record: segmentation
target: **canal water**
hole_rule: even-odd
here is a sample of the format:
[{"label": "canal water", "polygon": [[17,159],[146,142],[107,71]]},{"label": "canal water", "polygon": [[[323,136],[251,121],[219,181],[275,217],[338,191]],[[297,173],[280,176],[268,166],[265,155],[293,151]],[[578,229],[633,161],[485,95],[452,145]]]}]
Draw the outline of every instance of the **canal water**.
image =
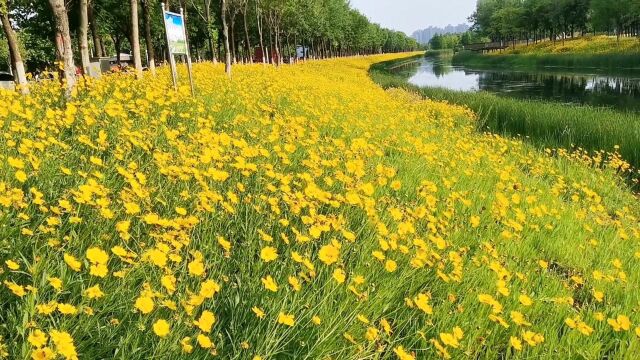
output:
[{"label": "canal water", "polygon": [[606,107],[631,111],[640,111],[640,73],[608,75],[594,69],[551,68],[540,70],[500,69],[478,69],[462,66],[453,66],[450,59],[442,58],[423,58],[408,69],[404,67],[403,71],[409,71],[409,82],[420,87],[437,87],[461,91],[486,91],[505,96],[524,99],[537,99],[554,101],[563,103],[587,105],[598,107]]}]

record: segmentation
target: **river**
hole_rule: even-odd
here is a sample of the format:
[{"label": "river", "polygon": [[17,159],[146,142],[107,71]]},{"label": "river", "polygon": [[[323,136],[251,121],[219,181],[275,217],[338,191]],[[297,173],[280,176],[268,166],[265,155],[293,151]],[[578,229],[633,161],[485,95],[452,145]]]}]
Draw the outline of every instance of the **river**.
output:
[{"label": "river", "polygon": [[533,99],[546,100],[570,104],[578,104],[599,107],[608,107],[623,110],[640,112],[640,73],[635,73],[631,75],[609,75],[591,70],[583,70],[567,68],[551,68],[542,70],[502,69],[476,69],[463,66],[453,66],[450,59],[444,58],[423,58],[408,69],[404,67],[403,71],[409,71],[409,82],[420,87],[438,87],[461,91],[486,91],[500,95],[524,99]]}]

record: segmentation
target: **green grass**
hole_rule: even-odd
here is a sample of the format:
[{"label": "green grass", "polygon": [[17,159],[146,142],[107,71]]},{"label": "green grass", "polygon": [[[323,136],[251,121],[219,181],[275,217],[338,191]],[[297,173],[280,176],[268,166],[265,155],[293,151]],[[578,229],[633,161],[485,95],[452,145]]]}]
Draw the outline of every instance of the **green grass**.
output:
[{"label": "green grass", "polygon": [[627,73],[631,70],[640,70],[640,56],[637,54],[568,54],[564,53],[560,54],[551,53],[535,54],[506,54],[486,55],[465,51],[457,54],[453,56],[452,61],[454,65],[462,65],[476,67],[488,67],[492,68],[501,67],[505,68],[522,67],[536,69],[558,67],[566,67],[587,69],[594,70],[605,70],[610,74],[612,70],[617,73]]},{"label": "green grass", "polygon": [[436,100],[440,100],[469,107],[479,116],[478,129],[482,131],[490,131],[505,135],[523,137],[541,147],[572,149],[578,147],[592,152],[600,150],[613,151],[619,145],[619,152],[623,158],[636,168],[640,168],[640,118],[638,114],[607,109],[531,100],[514,99],[495,95],[487,92],[467,92],[436,88],[420,88],[406,83],[410,73],[409,69],[401,73],[393,73],[387,70],[390,64],[381,63],[372,67],[370,73],[375,82],[386,88],[397,87],[420,92],[423,96]]}]

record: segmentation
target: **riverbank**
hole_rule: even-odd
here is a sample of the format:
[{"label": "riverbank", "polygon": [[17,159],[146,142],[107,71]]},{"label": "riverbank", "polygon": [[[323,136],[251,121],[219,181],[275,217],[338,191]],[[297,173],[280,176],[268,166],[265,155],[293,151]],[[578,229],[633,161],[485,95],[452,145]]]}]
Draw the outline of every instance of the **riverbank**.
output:
[{"label": "riverbank", "polygon": [[524,67],[532,69],[546,69],[555,67],[570,68],[580,68],[596,72],[603,71],[618,73],[632,71],[636,71],[640,72],[640,54],[552,54],[503,54],[485,55],[467,51],[456,53],[452,58],[453,65],[462,65],[483,68],[520,68]]},{"label": "riverbank", "polygon": [[520,45],[506,51],[483,54],[467,51],[460,52],[454,55],[452,61],[454,65],[461,65],[486,68],[524,67],[534,69],[559,67],[588,69],[592,71],[604,71],[618,73],[625,71],[636,70],[640,73],[640,42],[635,38],[622,38],[618,42],[615,37],[599,36],[595,37],[587,37],[554,42],[548,41],[527,45]]},{"label": "riverbank", "polygon": [[449,102],[453,104],[467,106],[478,115],[477,129],[481,131],[488,131],[509,136],[522,137],[540,147],[547,148],[582,149],[591,153],[597,153],[603,150],[609,152],[617,152],[635,168],[640,168],[640,116],[636,113],[534,100],[515,99],[496,95],[486,92],[467,92],[436,88],[422,88],[409,84],[410,70],[399,74],[388,70],[391,63],[375,64],[369,72],[374,81],[386,88],[398,87],[420,93],[427,98]]}]

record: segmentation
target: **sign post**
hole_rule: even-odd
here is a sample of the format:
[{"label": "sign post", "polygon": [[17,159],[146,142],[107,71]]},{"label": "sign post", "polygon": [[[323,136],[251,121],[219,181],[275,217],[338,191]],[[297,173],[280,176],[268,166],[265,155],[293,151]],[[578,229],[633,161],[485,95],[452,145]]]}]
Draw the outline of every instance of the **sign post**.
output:
[{"label": "sign post", "polygon": [[179,14],[168,11],[165,8],[165,4],[161,3],[169,55],[169,60],[171,68],[174,90],[177,90],[177,70],[174,55],[185,55],[187,60],[188,73],[189,77],[192,96],[194,95],[194,89],[192,73],[192,66],[187,39],[186,34],[186,25],[184,21],[183,11],[182,7]]}]

